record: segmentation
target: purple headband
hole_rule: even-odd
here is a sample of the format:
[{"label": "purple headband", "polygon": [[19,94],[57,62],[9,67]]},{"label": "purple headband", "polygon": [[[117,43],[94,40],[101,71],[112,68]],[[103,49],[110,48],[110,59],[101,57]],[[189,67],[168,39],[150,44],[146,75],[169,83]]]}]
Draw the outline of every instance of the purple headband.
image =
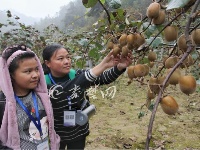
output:
[{"label": "purple headband", "polygon": [[[26,52],[30,52],[35,53],[28,48],[25,49],[27,50],[18,50],[11,55],[8,59],[6,65],[7,63],[8,68],[9,67],[11,63],[15,58],[21,54],[22,54]],[[4,56],[6,52],[10,51],[12,48],[17,47],[15,44],[14,46],[8,47],[3,51],[2,56]]]},{"label": "purple headband", "polygon": [[8,58],[7,63],[8,68],[9,67],[11,63],[15,58],[21,54],[28,52],[26,51],[19,50],[15,52]]}]

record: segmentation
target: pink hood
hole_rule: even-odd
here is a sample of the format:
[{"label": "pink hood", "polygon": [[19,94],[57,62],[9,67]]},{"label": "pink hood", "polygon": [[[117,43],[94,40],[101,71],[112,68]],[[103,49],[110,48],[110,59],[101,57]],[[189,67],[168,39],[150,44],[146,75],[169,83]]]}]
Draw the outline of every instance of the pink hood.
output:
[{"label": "pink hood", "polygon": [[[14,97],[14,93],[8,68],[6,60],[1,57],[0,60],[0,87],[6,97],[6,104],[3,118],[2,123],[0,130],[0,141],[1,141],[3,145],[7,146],[13,149],[19,150],[20,148],[20,138],[18,128],[16,112],[16,101]],[[53,112],[46,84],[44,76],[44,74],[40,61],[37,56],[36,56],[39,66],[39,70],[41,75],[40,80],[40,82],[35,90],[35,91],[39,97],[40,97],[45,109],[47,116],[49,124],[49,128],[50,146],[52,150],[56,150],[59,149],[60,138],[56,133],[54,129],[54,119]],[[29,48],[27,51],[31,51]]]}]

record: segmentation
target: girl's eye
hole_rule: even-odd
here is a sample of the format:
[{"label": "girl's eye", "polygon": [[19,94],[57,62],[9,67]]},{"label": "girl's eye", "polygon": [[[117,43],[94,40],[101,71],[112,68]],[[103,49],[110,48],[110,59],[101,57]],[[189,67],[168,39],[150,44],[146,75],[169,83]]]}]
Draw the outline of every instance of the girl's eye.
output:
[{"label": "girl's eye", "polygon": [[58,60],[62,60],[64,58],[58,58]]},{"label": "girl's eye", "polygon": [[31,70],[26,70],[25,73],[31,73]]},{"label": "girl's eye", "polygon": [[68,56],[65,58],[70,59],[71,59],[71,56]]}]

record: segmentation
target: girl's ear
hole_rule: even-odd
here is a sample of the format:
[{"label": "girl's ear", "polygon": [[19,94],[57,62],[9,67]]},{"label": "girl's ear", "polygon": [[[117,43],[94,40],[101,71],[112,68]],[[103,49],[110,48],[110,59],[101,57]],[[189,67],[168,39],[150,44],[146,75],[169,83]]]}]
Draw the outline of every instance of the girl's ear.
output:
[{"label": "girl's ear", "polygon": [[12,74],[10,74],[11,80],[12,83],[14,80],[14,75]]},{"label": "girl's ear", "polygon": [[46,60],[44,62],[46,66],[50,68],[50,61]]}]

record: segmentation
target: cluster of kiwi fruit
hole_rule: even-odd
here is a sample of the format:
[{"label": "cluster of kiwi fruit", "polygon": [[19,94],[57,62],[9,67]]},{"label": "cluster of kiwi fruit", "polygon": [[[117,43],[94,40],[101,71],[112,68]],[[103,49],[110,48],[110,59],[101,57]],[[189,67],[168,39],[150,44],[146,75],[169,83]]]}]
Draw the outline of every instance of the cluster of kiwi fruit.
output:
[{"label": "cluster of kiwi fruit", "polygon": [[148,65],[146,64],[135,64],[137,65],[132,65],[127,68],[127,73],[130,80],[132,80],[134,78],[143,77],[148,75],[149,74],[149,70],[150,70]]},{"label": "cluster of kiwi fruit", "polygon": [[152,19],[153,24],[158,25],[160,25],[164,23],[165,21],[166,13],[165,15],[165,10],[162,10],[160,4],[158,2],[154,2],[150,4],[147,9],[146,14],[148,18]]},{"label": "cluster of kiwi fruit", "polygon": [[[192,54],[189,54],[180,67],[175,70],[171,75],[168,81],[165,86],[166,87],[170,85],[175,85],[173,86],[179,85],[180,91],[187,95],[193,94],[196,90],[196,82],[195,78],[191,75],[182,75],[181,71],[181,67],[182,68],[188,67],[194,64],[194,61],[191,55]],[[161,86],[163,86],[163,83],[166,77],[172,70],[172,69],[176,64],[182,56],[180,56],[184,54],[183,53],[179,53],[179,57],[178,55],[167,56],[163,56],[163,58],[162,62],[165,69],[161,76],[155,77],[150,77],[148,82],[148,86],[149,88],[147,92],[147,101],[151,101],[151,99],[154,99],[161,89]],[[178,110],[178,105],[175,99],[171,96],[164,96],[161,100],[160,104],[164,112],[169,115],[174,115]],[[149,61],[155,61],[156,59],[156,53],[150,50],[148,56]]]},{"label": "cluster of kiwi fruit", "polygon": [[139,48],[139,47],[145,43],[145,39],[143,35],[139,33],[132,33],[130,34],[122,33],[117,41],[118,42],[112,42],[117,40],[113,40],[111,39],[107,44],[107,49],[113,50],[113,54],[116,58],[117,55],[120,55],[124,57],[127,56],[129,51],[133,51],[135,48],[135,50]]},{"label": "cluster of kiwi fruit", "polygon": [[[189,75],[185,75],[187,76],[181,76],[179,80],[179,86],[182,92],[189,95],[190,94],[194,93],[196,88],[196,81],[193,76]],[[165,113],[169,115],[173,115],[177,112],[179,107],[175,99],[171,96],[165,96],[161,99],[160,104],[162,109]]]},{"label": "cluster of kiwi fruit", "polygon": [[[166,88],[169,84],[174,85],[178,84],[181,91],[186,94],[188,95],[194,93],[196,89],[196,82],[195,78],[191,75],[181,75],[181,73],[179,69],[176,69],[170,77],[168,82],[166,84]],[[166,77],[164,74],[163,76],[155,78],[156,77],[151,77],[148,84],[149,86],[149,88],[147,92],[147,100],[151,101],[151,99],[154,99],[161,89],[161,86]],[[178,110],[178,105],[175,99],[171,96],[165,96],[161,99],[160,104],[164,112],[169,115],[174,115]],[[170,72],[172,68],[171,68],[167,70],[167,74],[168,73]]]}]

